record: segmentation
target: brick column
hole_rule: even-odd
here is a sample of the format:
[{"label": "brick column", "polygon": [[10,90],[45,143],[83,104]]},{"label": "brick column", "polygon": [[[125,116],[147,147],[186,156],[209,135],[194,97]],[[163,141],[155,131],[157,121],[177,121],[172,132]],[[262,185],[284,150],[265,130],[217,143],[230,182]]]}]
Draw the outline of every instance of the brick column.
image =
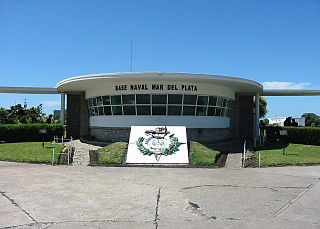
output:
[{"label": "brick column", "polygon": [[239,133],[240,139],[250,141],[254,140],[253,139],[253,121],[254,117],[253,110],[253,96],[240,96],[239,99]]},{"label": "brick column", "polygon": [[230,135],[232,138],[250,141],[252,141],[253,135],[253,96],[248,96],[240,95],[236,93],[233,107],[230,119]]},{"label": "brick column", "polygon": [[76,139],[80,137],[80,102],[81,96],[79,95],[71,94],[67,94],[67,115],[66,126],[67,138],[69,138],[71,136]]},{"label": "brick column", "polygon": [[235,96],[235,100],[233,105],[231,114],[230,119],[230,138],[234,139],[238,139],[239,137],[239,121],[240,123],[239,116],[239,94],[236,93]]},{"label": "brick column", "polygon": [[67,97],[67,121],[66,125],[67,135],[68,139],[71,136],[76,139],[80,138],[81,137],[85,138],[89,136],[90,136],[89,121],[89,116],[88,103],[86,99],[85,101],[85,93],[83,92],[80,94],[68,94]]},{"label": "brick column", "polygon": [[85,94],[83,91],[80,96],[81,97],[80,100],[80,137],[85,138],[89,137],[90,135],[90,128],[89,121],[90,117],[89,115],[88,100],[85,99]]}]

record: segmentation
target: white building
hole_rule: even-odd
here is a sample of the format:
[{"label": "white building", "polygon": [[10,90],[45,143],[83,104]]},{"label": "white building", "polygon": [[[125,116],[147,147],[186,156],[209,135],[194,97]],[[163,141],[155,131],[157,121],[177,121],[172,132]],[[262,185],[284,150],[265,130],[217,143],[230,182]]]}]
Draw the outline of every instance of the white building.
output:
[{"label": "white building", "polygon": [[[269,122],[269,125],[271,125],[284,126],[284,121],[285,121],[287,117],[277,117],[275,118],[268,118]],[[298,123],[298,126],[305,126],[305,117],[301,117],[299,118],[291,118],[296,120],[295,121]]]}]

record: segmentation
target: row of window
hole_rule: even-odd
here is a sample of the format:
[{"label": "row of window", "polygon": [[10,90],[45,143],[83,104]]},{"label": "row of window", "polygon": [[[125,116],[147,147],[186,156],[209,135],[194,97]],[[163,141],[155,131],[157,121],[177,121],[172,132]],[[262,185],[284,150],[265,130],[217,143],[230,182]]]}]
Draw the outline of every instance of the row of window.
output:
[{"label": "row of window", "polygon": [[104,115],[154,115],[199,116],[230,116],[233,100],[220,97],[200,95],[194,95],[160,94],[132,94],[130,95],[121,95],[101,96],[89,99],[89,108],[91,116]]}]

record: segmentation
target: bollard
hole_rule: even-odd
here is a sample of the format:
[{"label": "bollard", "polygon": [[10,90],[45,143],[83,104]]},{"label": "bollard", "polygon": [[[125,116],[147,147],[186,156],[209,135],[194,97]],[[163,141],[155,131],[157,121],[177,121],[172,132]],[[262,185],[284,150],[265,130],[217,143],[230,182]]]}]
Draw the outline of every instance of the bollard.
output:
[{"label": "bollard", "polygon": [[68,164],[69,166],[70,154],[70,149],[68,149],[68,154],[67,152],[68,160]]},{"label": "bollard", "polygon": [[244,145],[243,158],[243,167],[245,167],[245,163],[246,151],[246,140],[244,141]]},{"label": "bollard", "polygon": [[55,149],[53,147],[53,151],[52,162],[52,166],[54,163],[54,159],[55,153]]},{"label": "bollard", "polygon": [[261,153],[259,151],[259,167],[261,167]]}]

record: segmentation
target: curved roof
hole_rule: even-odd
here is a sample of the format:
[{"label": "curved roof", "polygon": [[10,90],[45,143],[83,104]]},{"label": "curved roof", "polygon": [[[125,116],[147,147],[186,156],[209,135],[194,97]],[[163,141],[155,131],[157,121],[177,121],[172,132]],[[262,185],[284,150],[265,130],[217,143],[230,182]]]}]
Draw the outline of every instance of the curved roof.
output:
[{"label": "curved roof", "polygon": [[97,84],[106,84],[109,82],[116,80],[122,81],[123,80],[144,80],[148,79],[176,81],[205,83],[205,82],[219,85],[224,86],[230,88],[239,93],[254,94],[258,92],[261,93],[263,90],[263,86],[257,82],[250,80],[236,77],[217,75],[204,74],[196,73],[181,73],[159,72],[131,72],[127,73],[105,73],[99,74],[85,75],[73,77],[60,81],[57,86],[58,91],[63,92],[85,91],[88,88],[93,86]]}]

